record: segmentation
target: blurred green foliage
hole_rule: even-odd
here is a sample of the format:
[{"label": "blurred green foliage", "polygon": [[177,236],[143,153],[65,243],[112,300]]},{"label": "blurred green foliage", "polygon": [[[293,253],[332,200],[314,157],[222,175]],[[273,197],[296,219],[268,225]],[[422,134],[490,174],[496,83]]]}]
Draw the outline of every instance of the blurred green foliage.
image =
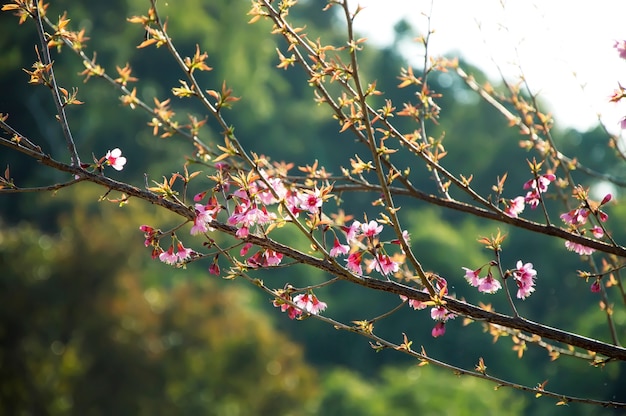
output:
[{"label": "blurred green foliage", "polygon": [[[239,282],[220,282],[206,272],[207,264],[181,271],[151,260],[137,227],[144,222],[158,227],[175,220],[135,200],[121,209],[108,202],[96,202],[104,191],[82,184],[55,194],[0,196],[0,210],[3,220],[0,236],[0,401],[3,414],[219,414],[361,414],[590,414],[584,405],[555,409],[552,400],[532,400],[513,391],[491,391],[492,385],[429,368],[415,368],[415,363],[399,353],[375,353],[363,338],[335,330],[314,320],[294,322],[279,313],[266,298]],[[226,116],[247,149],[302,166],[317,161],[335,174],[352,156],[363,152],[348,134],[338,134],[339,127],[326,108],[317,106],[302,71],[276,69],[275,47],[284,45],[269,35],[269,24],[247,25],[249,2],[184,0],[160,4],[162,14],[168,18],[170,33],[182,54],[193,53],[197,42],[208,54],[213,71],[199,77],[207,89],[219,89],[224,79],[242,99]],[[550,389],[624,401],[625,371],[617,366],[594,370],[585,363],[567,359],[557,372],[544,351],[531,348],[520,361],[506,337],[494,345],[477,322],[465,328],[459,320],[448,323],[449,334],[436,340],[429,336],[432,325],[428,311],[418,312],[406,309],[377,325],[376,330],[396,341],[404,331],[434,357],[472,368],[482,355],[493,374],[533,386],[549,378]],[[184,156],[192,152],[191,146],[180,139],[153,138],[146,115],[121,106],[117,92],[98,79],[82,84],[80,60],[68,53],[53,56],[62,86],[80,86],[79,98],[87,104],[69,110],[69,118],[83,159],[103,155],[109,148],[122,147],[129,164],[115,178],[144,187],[144,172],[151,181],[181,170]],[[433,74],[430,87],[443,94],[441,125],[432,127],[431,136],[446,132],[444,165],[454,173],[473,174],[475,188],[487,193],[499,175],[508,174],[506,196],[518,196],[530,175],[525,165],[511,163],[531,156],[518,146],[519,135],[483,101],[468,99],[468,91],[450,74]],[[537,292],[518,308],[526,317],[605,340],[604,317],[586,283],[575,276],[580,264],[577,256],[564,250],[562,243],[502,226],[508,236],[502,258],[510,268],[519,259],[533,262],[539,273]],[[169,98],[181,75],[164,49],[135,49],[144,37],[140,27],[126,23],[124,18],[146,13],[148,2],[137,0],[85,3],[62,0],[51,4],[51,18],[68,9],[74,27],[85,26],[91,38],[88,49],[111,74],[129,62],[140,81],[138,94],[149,103]],[[27,78],[20,68],[29,68],[35,59],[32,21],[18,28],[16,19],[6,13],[0,14],[0,110],[19,131],[41,143],[54,157],[64,158],[64,145],[47,90],[26,85]],[[461,267],[479,267],[490,259],[475,239],[498,231],[493,224],[400,198],[402,224],[410,231],[414,248],[427,268],[446,275],[452,292],[467,293]],[[397,47],[411,32],[399,25],[395,43],[384,49],[365,48],[360,62],[365,80],[374,81],[397,106],[414,99],[413,91],[397,89],[399,68],[406,65]],[[318,293],[329,305],[328,313],[346,322],[372,318],[398,304],[399,300],[340,283]],[[582,132],[556,130],[554,136],[566,154],[577,154],[588,165],[619,173],[600,130]],[[291,13],[314,39],[319,32],[323,42],[345,43],[338,19],[322,11],[319,1],[303,1]],[[19,155],[0,151],[0,166],[11,165],[11,175],[23,186],[48,184],[66,179],[60,174],[53,174]],[[280,275],[274,271],[260,275],[277,286],[322,280],[323,276],[297,267]],[[368,206],[371,194],[343,195],[345,211],[359,217],[365,209],[372,218],[378,211]],[[427,186],[429,173],[414,166],[413,156],[398,152],[399,167],[411,167],[415,184]],[[205,117],[196,102],[171,98],[182,123],[187,112]],[[609,208],[617,239],[624,238],[624,208]],[[206,142],[219,142],[220,133],[210,119],[201,133]],[[276,236],[297,245],[306,243],[285,228]],[[506,310],[500,299],[476,295],[476,299]],[[397,118],[398,129],[410,133],[416,126]],[[626,325],[624,312],[617,312],[615,322]],[[594,409],[595,414],[611,414],[610,410]],[[477,79],[485,78],[474,68]]]}]

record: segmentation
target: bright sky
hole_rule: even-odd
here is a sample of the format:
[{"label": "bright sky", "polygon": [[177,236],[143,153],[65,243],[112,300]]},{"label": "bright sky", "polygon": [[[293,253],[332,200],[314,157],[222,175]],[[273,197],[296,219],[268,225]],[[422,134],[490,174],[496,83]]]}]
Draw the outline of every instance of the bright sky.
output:
[{"label": "bright sky", "polygon": [[[494,80],[498,80],[497,63],[510,81],[515,81],[519,73],[518,62],[531,88],[548,103],[559,127],[570,126],[583,130],[595,125],[598,113],[602,114],[603,121],[612,132],[619,132],[619,120],[626,115],[626,103],[608,103],[608,98],[620,82],[626,87],[626,60],[621,60],[613,46],[616,40],[626,39],[626,0],[607,0],[592,2],[588,0],[512,1],[500,0],[433,0],[430,28],[436,32],[431,36],[430,55],[457,54],[484,71]],[[357,18],[356,24],[359,31],[375,43],[389,43],[393,38],[393,25],[404,16],[420,34],[425,34],[427,22],[424,13],[428,14],[431,7],[431,0],[358,0],[361,5],[366,7]],[[419,48],[411,52],[417,57]],[[356,7],[357,0],[351,0]]]}]

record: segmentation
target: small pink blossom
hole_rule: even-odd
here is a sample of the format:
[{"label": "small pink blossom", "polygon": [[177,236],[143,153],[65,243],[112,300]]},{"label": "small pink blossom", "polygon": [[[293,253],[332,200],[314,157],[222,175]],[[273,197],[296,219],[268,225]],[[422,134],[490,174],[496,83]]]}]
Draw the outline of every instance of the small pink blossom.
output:
[{"label": "small pink blossom", "polygon": [[515,280],[518,287],[517,298],[524,299],[529,296],[535,290],[534,286],[536,282],[534,280],[537,274],[536,270],[533,269],[532,263],[523,263],[520,259],[516,265],[516,270],[513,271],[513,275]]},{"label": "small pink blossom", "polygon": [[541,200],[540,193],[537,189],[532,189],[534,190],[529,191],[524,198],[525,204],[526,202],[529,206],[530,204],[531,209],[535,209],[539,204]]},{"label": "small pink blossom", "polygon": [[419,301],[419,300],[407,298],[406,296],[400,295],[400,297],[403,301],[407,301],[408,305],[414,309],[417,310],[422,310],[429,306],[429,305],[424,302]]},{"label": "small pink blossom", "polygon": [[361,226],[362,224],[358,221],[354,220],[350,227],[343,227],[343,228],[346,233],[346,238],[349,243],[355,240],[361,232]]},{"label": "small pink blossom", "polygon": [[326,309],[327,305],[325,302],[319,301],[317,297],[313,294],[300,294],[294,297],[293,302],[300,308],[311,314],[316,315]]},{"label": "small pink blossom", "polygon": [[373,269],[377,271],[383,275],[388,275],[397,272],[399,269],[399,265],[395,262],[387,255],[380,253],[376,255],[375,259],[371,260],[370,264],[367,266],[370,271]]},{"label": "small pink blossom", "polygon": [[278,252],[276,252],[270,249],[268,249],[264,251],[263,256],[265,261],[264,261],[263,265],[266,266],[276,266],[280,264],[282,260],[283,256],[283,254]]},{"label": "small pink blossom", "polygon": [[499,280],[495,279],[490,272],[486,277],[480,280],[478,287],[478,291],[484,293],[492,294],[498,291],[502,286]]},{"label": "small pink blossom", "polygon": [[481,279],[479,275],[481,271],[482,268],[481,268],[474,270],[464,267],[461,269],[465,270],[465,278],[471,286],[476,287],[480,286],[481,280]]},{"label": "small pink blossom", "polygon": [[580,255],[589,255],[596,251],[595,250],[595,249],[587,247],[583,245],[569,241],[565,241],[565,246],[569,251],[573,251]]},{"label": "small pink blossom", "polygon": [[290,319],[294,319],[302,314],[302,310],[299,309],[286,302],[285,300],[292,301],[288,294],[284,293],[278,298],[273,301],[273,306],[280,308],[282,312],[287,312]]},{"label": "small pink blossom", "polygon": [[377,235],[382,231],[383,227],[383,226],[378,224],[377,221],[371,220],[369,223],[365,224],[361,224],[361,229],[363,234],[368,237],[373,237]]},{"label": "small pink blossom", "polygon": [[245,256],[251,247],[253,246],[252,243],[245,243],[242,248],[241,247],[240,254],[241,256]]},{"label": "small pink blossom", "polygon": [[220,268],[217,262],[213,262],[209,267],[209,273],[214,275],[219,276],[220,274]]},{"label": "small pink blossom", "polygon": [[159,259],[163,262],[167,264],[173,265],[177,263],[178,259],[177,255],[175,254],[174,253],[174,247],[170,246],[168,250],[163,252],[159,254]]},{"label": "small pink blossom", "polygon": [[599,280],[595,280],[593,284],[591,285],[590,290],[593,293],[599,293],[601,290],[601,285]]},{"label": "small pink blossom", "polygon": [[333,247],[330,251],[329,253],[332,257],[336,257],[340,255],[344,255],[348,253],[350,249],[350,246],[341,244],[337,238],[335,236]]},{"label": "small pink blossom", "polygon": [[433,320],[440,321],[446,321],[447,319],[448,311],[442,306],[436,306],[438,307],[433,307],[431,310],[431,317]]},{"label": "small pink blossom", "polygon": [[360,275],[362,275],[362,268],[361,264],[362,256],[362,252],[355,252],[350,254],[346,260],[348,269],[355,274]]},{"label": "small pink blossom", "polygon": [[523,211],[525,207],[525,199],[523,196],[519,196],[509,201],[508,202],[507,206],[504,211],[506,215],[510,217],[517,218]]},{"label": "small pink blossom", "polygon": [[185,248],[180,241],[177,245],[177,249],[176,256],[177,256],[179,260],[183,261],[191,257],[193,250],[188,248]]},{"label": "small pink blossom", "polygon": [[544,193],[546,192],[550,183],[557,179],[554,174],[545,174],[535,178],[531,179],[524,184],[523,187],[525,189],[537,189],[539,192]]},{"label": "small pink blossom", "polygon": [[431,335],[435,338],[442,336],[445,334],[445,322],[441,321],[438,321],[432,330]]},{"label": "small pink blossom", "polygon": [[314,191],[307,191],[300,195],[300,208],[308,211],[313,214],[319,213],[319,210],[323,203],[323,199],[322,199],[320,190],[316,188]]},{"label": "small pink blossom", "polygon": [[121,171],[128,160],[125,157],[121,156],[123,154],[119,148],[115,148],[115,149],[107,151],[105,158],[108,164],[116,170]]},{"label": "small pink blossom", "polygon": [[565,213],[560,215],[560,217],[566,224],[575,225],[573,226],[585,224],[587,220],[589,214],[589,210],[585,208],[578,208]]},{"label": "small pink blossom", "polygon": [[595,226],[591,228],[591,231],[594,236],[594,237],[599,239],[603,237],[604,235],[604,230],[599,226]]}]

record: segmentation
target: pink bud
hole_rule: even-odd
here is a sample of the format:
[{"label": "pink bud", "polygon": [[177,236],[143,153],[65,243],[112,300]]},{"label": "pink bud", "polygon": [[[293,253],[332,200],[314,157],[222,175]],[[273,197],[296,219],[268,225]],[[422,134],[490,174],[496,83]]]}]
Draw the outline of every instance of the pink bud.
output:
[{"label": "pink bud", "polygon": [[600,204],[601,205],[603,205],[609,202],[612,198],[612,195],[613,194],[609,193],[605,195]]},{"label": "pink bud", "polygon": [[596,293],[600,292],[601,289],[600,282],[601,281],[597,280],[591,285],[590,289],[592,293]]}]

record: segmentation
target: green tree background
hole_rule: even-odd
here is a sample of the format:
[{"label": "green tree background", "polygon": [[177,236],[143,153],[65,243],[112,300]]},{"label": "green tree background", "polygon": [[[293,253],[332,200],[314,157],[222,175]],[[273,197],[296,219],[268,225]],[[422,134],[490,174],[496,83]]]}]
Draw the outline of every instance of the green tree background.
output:
[{"label": "green tree background", "polygon": [[[56,194],[0,195],[0,411],[4,414],[96,415],[175,414],[257,415],[272,414],[382,415],[393,414],[590,414],[587,406],[555,407],[553,402],[529,397],[435,369],[421,367],[400,354],[386,351],[377,354],[359,335],[340,333],[314,320],[290,321],[272,307],[270,300],[239,282],[222,281],[208,274],[204,263],[182,271],[151,260],[137,226],[167,222],[167,215],[135,201],[122,208],[98,200],[101,190],[83,184]],[[161,12],[168,17],[170,33],[183,53],[192,53],[197,42],[208,54],[213,71],[201,77],[207,88],[218,88],[224,79],[242,99],[227,115],[248,149],[299,165],[319,163],[335,173],[355,152],[351,137],[338,134],[339,127],[325,108],[317,106],[301,71],[276,69],[275,42],[267,25],[247,25],[248,1],[183,0],[163,6]],[[426,313],[405,310],[383,325],[381,334],[399,340],[403,331],[437,357],[471,368],[483,355],[493,374],[533,386],[548,379],[552,389],[614,400],[626,400],[624,368],[609,366],[590,375],[586,364],[562,358],[564,370],[556,372],[544,351],[531,348],[520,361],[506,338],[493,345],[478,323],[462,329],[462,322],[450,322],[448,332],[463,331],[463,337],[430,338],[431,321]],[[120,146],[130,162],[118,178],[142,187],[144,174],[155,180],[180,169],[181,159],[192,150],[180,140],[153,138],[145,115],[122,107],[117,93],[98,80],[82,84],[80,60],[68,53],[53,56],[63,86],[77,85],[85,105],[71,109],[70,120],[82,157]],[[431,87],[442,93],[442,119],[431,135],[445,131],[448,155],[444,164],[455,173],[473,174],[476,189],[488,190],[505,171],[511,192],[530,177],[526,167],[509,163],[528,157],[518,144],[519,137],[496,112],[481,100],[458,100],[466,88],[450,74],[434,74]],[[98,50],[98,62],[110,71],[129,62],[140,81],[138,94],[148,102],[168,98],[180,75],[164,49],[135,49],[144,35],[138,27],[125,22],[125,18],[146,13],[147,2],[136,0],[88,3],[65,0],[51,3],[51,18],[68,9],[74,27],[85,27],[90,38],[88,51]],[[501,227],[509,236],[504,249],[504,262],[513,265],[518,258],[533,262],[540,273],[537,292],[519,310],[525,317],[607,340],[601,329],[605,319],[589,290],[577,289],[578,299],[560,296],[563,287],[586,285],[574,276],[580,260],[550,238],[540,245],[523,231]],[[35,32],[28,22],[18,29],[16,19],[4,12],[0,17],[0,112],[9,113],[11,122],[28,136],[38,138],[52,155],[63,155],[64,145],[47,90],[28,86],[22,69],[34,63]],[[487,261],[487,254],[475,241],[478,236],[496,232],[494,225],[414,202],[404,207],[415,220],[408,224],[413,246],[428,260],[424,267],[458,279],[450,282],[452,291],[463,283],[461,266],[478,266]],[[411,34],[407,25],[397,25],[396,42],[386,48],[366,47],[361,62],[366,80],[378,80],[378,87],[397,104],[411,100],[412,92],[396,89],[398,69],[406,64],[396,46]],[[361,289],[339,284],[330,291],[319,291],[335,316],[346,321],[370,318],[398,303],[394,295],[382,300]],[[555,138],[565,153],[586,149],[580,157],[585,164],[618,173],[616,161],[606,151],[606,139],[600,129],[584,132],[556,128]],[[293,10],[295,22],[306,23],[308,33],[320,33],[324,42],[343,43],[341,24],[314,1],[304,1]],[[11,175],[26,186],[62,181],[24,157],[1,150],[0,166],[11,165]],[[368,198],[352,194],[343,209],[360,214]],[[179,114],[192,113],[202,118],[201,108],[172,97]],[[298,280],[291,268],[288,275],[266,276],[274,282]],[[612,207],[611,218],[618,223],[626,219],[624,208]],[[219,140],[219,130],[211,126],[202,132],[210,140]],[[616,323],[626,324],[626,313],[616,310]],[[414,129],[399,119],[397,126],[404,132]],[[615,238],[619,240],[626,227],[617,226]],[[613,414],[607,409],[591,409],[597,414]],[[494,300],[495,309],[505,309],[504,303]],[[472,68],[477,78],[484,78],[479,69]],[[584,384],[576,375],[585,370]]]}]

